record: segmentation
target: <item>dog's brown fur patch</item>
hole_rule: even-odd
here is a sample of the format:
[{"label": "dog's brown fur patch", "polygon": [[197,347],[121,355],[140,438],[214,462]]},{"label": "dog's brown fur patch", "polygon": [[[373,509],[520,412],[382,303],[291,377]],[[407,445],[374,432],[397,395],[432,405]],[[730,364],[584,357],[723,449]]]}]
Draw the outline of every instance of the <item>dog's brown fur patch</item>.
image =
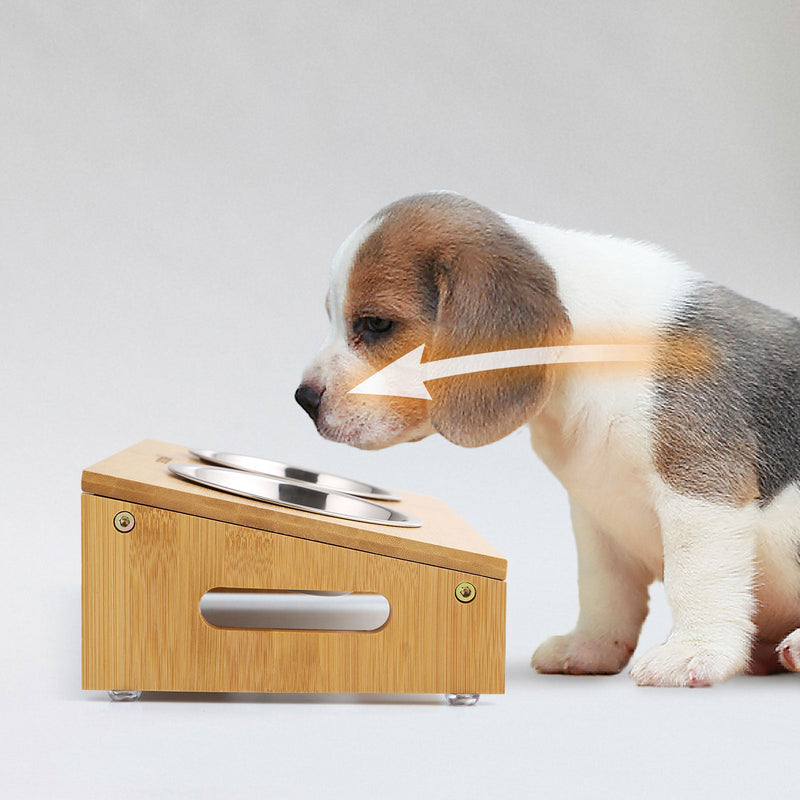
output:
[{"label": "dog's brown fur patch", "polygon": [[[367,345],[354,338],[351,344],[378,368],[421,344],[426,344],[425,360],[436,360],[461,355],[566,343],[571,332],[568,316],[559,298],[554,271],[498,214],[462,197],[443,193],[407,198],[383,210],[374,220],[375,228],[358,249],[350,274],[344,312],[349,325],[361,317],[374,316],[394,320],[393,336]],[[552,366],[536,366],[459,376],[429,383],[431,420],[438,431],[459,445],[476,446],[500,439],[527,421],[547,398],[552,384]]]}]

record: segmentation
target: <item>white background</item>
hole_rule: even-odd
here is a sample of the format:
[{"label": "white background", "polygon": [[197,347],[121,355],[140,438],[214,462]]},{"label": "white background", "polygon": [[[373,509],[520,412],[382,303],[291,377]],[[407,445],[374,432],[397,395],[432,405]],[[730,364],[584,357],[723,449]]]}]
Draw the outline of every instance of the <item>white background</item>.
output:
[{"label": "white background", "polygon": [[[535,459],[523,431],[485,449],[463,451],[438,438],[371,454],[322,441],[291,397],[302,369],[324,337],[326,271],[338,243],[363,219],[399,196],[432,188],[452,188],[500,211],[561,225],[656,241],[724,284],[790,312],[799,314],[800,190],[800,13],[795,2],[305,2],[60,2],[4,0],[0,8],[0,226],[3,456],[0,462],[0,501],[3,551],[0,786],[7,797],[749,797],[797,793],[798,677],[739,678],[709,690],[640,690],[624,674],[609,678],[543,677],[528,669],[529,655],[542,639],[571,628],[577,608],[574,555],[563,490]],[[473,709],[447,708],[438,697],[147,696],[134,705],[111,705],[103,694],[80,691],[80,470],[144,438],[258,454],[442,497],[509,558],[508,678],[506,695],[485,698]],[[658,586],[641,647],[662,641],[671,623]]]}]

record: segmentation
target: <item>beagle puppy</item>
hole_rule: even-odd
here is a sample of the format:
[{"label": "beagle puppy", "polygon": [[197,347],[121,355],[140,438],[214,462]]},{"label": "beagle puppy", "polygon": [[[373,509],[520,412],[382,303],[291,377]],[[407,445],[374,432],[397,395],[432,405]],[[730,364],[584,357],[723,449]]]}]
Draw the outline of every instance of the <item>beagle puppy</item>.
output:
[{"label": "beagle puppy", "polygon": [[[335,254],[326,306],[331,322],[330,338],[304,375],[295,396],[325,438],[363,448],[379,448],[439,433],[455,444],[470,447],[491,443],[527,424],[534,450],[567,489],[578,556],[580,613],[573,631],[547,640],[533,654],[532,667],[543,673],[606,674],[619,672],[630,660],[647,612],[649,583],[663,580],[675,623],[667,641],[643,654],[630,672],[638,685],[707,686],[741,672],[800,671],[800,322],[702,278],[681,262],[651,245],[558,229],[500,214],[456,194],[439,192],[409,197],[384,208],[354,231]],[[349,394],[349,390],[390,362],[424,344],[424,361],[492,351],[587,342],[610,343],[652,341],[653,357],[645,367],[555,363],[485,371],[428,381],[429,399]]]}]

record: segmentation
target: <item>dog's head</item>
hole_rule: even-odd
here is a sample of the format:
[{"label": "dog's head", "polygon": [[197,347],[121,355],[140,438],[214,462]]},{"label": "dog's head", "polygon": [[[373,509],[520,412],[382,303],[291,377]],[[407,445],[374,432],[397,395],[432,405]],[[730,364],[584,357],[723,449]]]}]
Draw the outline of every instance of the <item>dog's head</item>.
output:
[{"label": "dog's head", "polygon": [[426,384],[432,400],[348,394],[349,390],[395,359],[423,344],[425,362],[461,355],[563,343],[571,330],[568,316],[558,296],[554,272],[499,214],[450,192],[410,196],[382,210],[351,234],[335,255],[326,306],[332,324],[328,341],[304,375],[296,397],[324,437],[368,449],[417,440],[436,431],[458,445],[475,446],[490,443],[510,433],[538,412],[550,394],[553,380],[552,366],[523,367],[437,379]]}]

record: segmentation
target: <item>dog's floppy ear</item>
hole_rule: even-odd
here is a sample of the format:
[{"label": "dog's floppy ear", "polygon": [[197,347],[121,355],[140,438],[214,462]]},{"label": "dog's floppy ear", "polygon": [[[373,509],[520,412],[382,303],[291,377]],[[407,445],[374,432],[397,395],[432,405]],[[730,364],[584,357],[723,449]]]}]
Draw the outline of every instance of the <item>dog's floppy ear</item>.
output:
[{"label": "dog's floppy ear", "polygon": [[[568,316],[558,296],[554,273],[529,244],[499,218],[482,230],[480,237],[455,245],[436,259],[429,274],[438,296],[438,306],[431,340],[425,349],[424,360],[430,361],[463,355],[566,343],[571,328]],[[546,365],[486,371],[433,380],[426,384],[431,396],[429,411],[433,427],[450,441],[463,446],[479,446],[493,442],[509,434],[537,413],[550,394],[553,381],[553,366]]]}]

